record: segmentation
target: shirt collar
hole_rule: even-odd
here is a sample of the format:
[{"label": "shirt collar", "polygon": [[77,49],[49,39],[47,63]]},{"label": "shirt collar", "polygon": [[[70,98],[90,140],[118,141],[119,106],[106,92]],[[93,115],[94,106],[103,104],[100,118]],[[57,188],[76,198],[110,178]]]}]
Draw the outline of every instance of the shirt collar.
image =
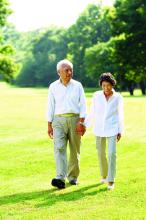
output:
[{"label": "shirt collar", "polygon": [[[58,82],[59,84],[63,85],[60,78],[59,77]],[[71,84],[73,81],[73,79],[71,79],[67,85],[67,86]]]},{"label": "shirt collar", "polygon": [[[116,92],[114,88],[112,88],[112,92],[113,92],[112,96],[110,98],[114,97],[116,94]],[[102,92],[102,96],[105,97],[103,90]]]}]

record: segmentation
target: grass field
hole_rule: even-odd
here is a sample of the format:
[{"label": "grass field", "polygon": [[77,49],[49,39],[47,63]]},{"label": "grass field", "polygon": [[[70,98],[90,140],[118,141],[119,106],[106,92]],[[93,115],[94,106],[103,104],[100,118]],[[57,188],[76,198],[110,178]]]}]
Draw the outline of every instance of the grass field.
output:
[{"label": "grass field", "polygon": [[[97,158],[95,146],[95,139],[92,133],[92,129],[89,129],[82,140],[81,157],[81,171],[78,186],[71,186],[67,183],[66,189],[62,190],[56,190],[50,184],[51,179],[55,176],[55,167],[52,141],[47,138],[47,123],[45,118],[45,114],[47,105],[47,89],[15,88],[0,82],[0,219],[13,220],[22,219],[30,220],[34,219],[47,220],[64,220],[68,219],[77,220],[103,220],[142,220],[146,219],[145,207],[146,171],[146,97],[140,96],[138,90],[135,97],[129,97],[127,93],[124,93],[125,113],[125,133],[122,139],[118,144],[117,149],[117,174],[115,191],[108,191],[105,185],[99,185],[100,178]],[[87,103],[90,104],[92,94],[87,92]]]}]

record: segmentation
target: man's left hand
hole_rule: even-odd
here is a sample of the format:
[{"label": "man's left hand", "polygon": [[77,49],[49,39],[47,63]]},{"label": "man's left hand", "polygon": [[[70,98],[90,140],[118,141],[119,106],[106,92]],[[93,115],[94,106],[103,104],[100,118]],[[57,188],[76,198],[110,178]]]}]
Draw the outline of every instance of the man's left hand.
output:
[{"label": "man's left hand", "polygon": [[78,122],[76,127],[76,131],[78,135],[83,136],[86,131],[86,127]]}]

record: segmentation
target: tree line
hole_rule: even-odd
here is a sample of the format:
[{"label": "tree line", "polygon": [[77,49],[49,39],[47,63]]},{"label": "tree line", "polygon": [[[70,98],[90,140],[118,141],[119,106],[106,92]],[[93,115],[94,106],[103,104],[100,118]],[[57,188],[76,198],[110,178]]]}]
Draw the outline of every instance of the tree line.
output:
[{"label": "tree line", "polygon": [[[13,25],[6,25],[2,20],[6,20],[6,18],[11,11],[7,9],[7,13],[0,21],[1,25],[3,25],[3,43],[1,46],[15,60],[14,66],[9,64],[9,68],[13,66],[14,69],[8,70],[4,68],[4,73],[0,71],[1,75],[6,75],[5,79],[20,86],[46,86],[57,78],[56,67],[56,63],[61,59],[67,58],[73,62],[74,66],[74,78],[82,82],[85,87],[97,87],[100,74],[104,72],[112,72],[117,79],[118,85],[117,89],[122,90],[128,90],[132,96],[135,88],[139,87],[145,96],[146,80],[146,4],[144,0],[135,0],[131,1],[125,0],[116,0],[114,6],[110,7],[104,7],[100,4],[98,5],[90,4],[80,15],[76,21],[77,22],[66,29],[54,26],[52,26],[25,33],[18,33]],[[7,45],[13,45],[15,49],[15,54],[12,54],[12,48]],[[5,0],[0,0],[3,5],[8,1]],[[6,9],[9,6],[5,4]],[[0,56],[2,50],[0,48]],[[1,59],[0,61],[0,68],[1,66]]]}]

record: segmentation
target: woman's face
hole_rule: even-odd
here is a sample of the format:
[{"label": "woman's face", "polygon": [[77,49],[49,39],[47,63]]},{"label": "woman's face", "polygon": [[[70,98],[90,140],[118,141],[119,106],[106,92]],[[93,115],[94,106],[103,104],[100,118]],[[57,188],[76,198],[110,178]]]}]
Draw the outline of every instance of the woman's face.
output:
[{"label": "woman's face", "polygon": [[113,86],[111,85],[112,84],[106,81],[103,81],[101,86],[105,94],[106,95],[110,95],[112,92]]}]

